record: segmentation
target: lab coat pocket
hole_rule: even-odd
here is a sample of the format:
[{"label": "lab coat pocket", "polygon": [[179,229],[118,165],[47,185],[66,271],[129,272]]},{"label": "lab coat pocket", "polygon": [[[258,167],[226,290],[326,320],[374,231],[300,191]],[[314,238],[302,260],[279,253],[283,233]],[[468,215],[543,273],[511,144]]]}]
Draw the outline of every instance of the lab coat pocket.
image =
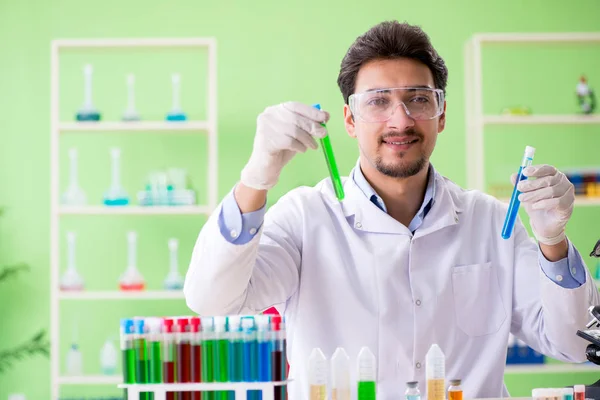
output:
[{"label": "lab coat pocket", "polygon": [[454,307],[457,326],[466,334],[473,337],[487,335],[497,332],[506,319],[506,312],[501,298],[498,280],[490,261],[486,263],[456,266],[452,270],[452,285],[454,301]]}]

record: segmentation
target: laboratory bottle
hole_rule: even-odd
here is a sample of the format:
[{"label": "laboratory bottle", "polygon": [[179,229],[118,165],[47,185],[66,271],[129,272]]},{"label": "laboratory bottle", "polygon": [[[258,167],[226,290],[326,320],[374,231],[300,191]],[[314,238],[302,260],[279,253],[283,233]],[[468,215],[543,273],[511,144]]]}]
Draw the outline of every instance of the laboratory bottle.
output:
[{"label": "laboratory bottle", "polygon": [[411,381],[406,383],[405,398],[405,400],[421,400],[421,395],[420,391],[418,387],[418,382],[416,381]]},{"label": "laboratory bottle", "polygon": [[374,355],[368,347],[362,347],[357,357],[358,365],[358,400],[372,400],[376,399],[376,359]]},{"label": "laboratory bottle", "polygon": [[573,388],[564,388],[563,391],[563,400],[574,400],[574,392]]},{"label": "laboratory bottle", "polygon": [[331,361],[332,380],[331,395],[332,400],[350,400],[350,359],[346,351],[342,347],[338,347],[333,354]]},{"label": "laboratory bottle", "polygon": [[577,400],[585,400],[585,385],[574,385],[574,399]]},{"label": "laboratory bottle", "polygon": [[427,390],[426,394],[428,400],[445,400],[445,357],[441,349],[437,344],[433,344],[427,353],[426,358],[426,370]]},{"label": "laboratory bottle", "polygon": [[327,397],[327,389],[328,369],[327,360],[324,354],[320,348],[313,348],[310,354],[308,362],[308,372],[309,394],[309,400],[325,400]]},{"label": "laboratory bottle", "polygon": [[448,389],[448,400],[462,400],[463,398],[463,393],[461,385],[461,380],[459,379],[452,379],[454,380],[450,380],[450,385]]}]

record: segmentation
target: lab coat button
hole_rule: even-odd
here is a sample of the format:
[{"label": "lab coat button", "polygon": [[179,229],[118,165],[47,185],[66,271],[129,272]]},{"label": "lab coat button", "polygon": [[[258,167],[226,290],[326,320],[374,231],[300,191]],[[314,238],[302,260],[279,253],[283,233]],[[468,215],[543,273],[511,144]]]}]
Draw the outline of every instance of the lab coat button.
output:
[{"label": "lab coat button", "polygon": [[571,270],[573,275],[576,275],[576,268],[572,268],[572,270]]},{"label": "lab coat button", "polygon": [[421,305],[421,300],[416,300],[415,303],[418,307],[419,306]]},{"label": "lab coat button", "polygon": [[361,229],[362,228],[362,224],[360,222],[356,222],[355,226],[357,229]]},{"label": "lab coat button", "polygon": [[417,369],[420,369],[421,367],[421,363],[419,362],[417,362],[415,366],[416,366]]},{"label": "lab coat button", "polygon": [[564,279],[563,278],[562,275],[557,275],[556,278],[557,281],[560,282]]},{"label": "lab coat button", "polygon": [[238,234],[235,230],[231,230],[230,232],[230,236],[233,238],[235,238],[239,235]]},{"label": "lab coat button", "polygon": [[258,231],[254,228],[251,228],[249,231],[250,234],[253,235]]}]

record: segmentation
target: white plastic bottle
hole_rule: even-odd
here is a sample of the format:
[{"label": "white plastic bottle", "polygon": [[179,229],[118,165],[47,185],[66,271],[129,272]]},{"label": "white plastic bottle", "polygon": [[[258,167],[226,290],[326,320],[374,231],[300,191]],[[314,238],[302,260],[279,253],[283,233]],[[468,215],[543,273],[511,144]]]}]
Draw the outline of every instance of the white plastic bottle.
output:
[{"label": "white plastic bottle", "polygon": [[332,377],[331,400],[351,400],[350,390],[351,386],[350,381],[350,359],[346,351],[342,347],[338,347],[333,354],[331,361],[331,373]]},{"label": "white plastic bottle", "polygon": [[310,400],[326,400],[327,396],[328,366],[327,360],[324,354],[320,348],[313,348],[313,349],[309,357],[308,365],[309,397]]},{"label": "white plastic bottle", "polygon": [[437,344],[433,344],[430,348],[426,356],[426,369],[427,391],[426,395],[428,400],[445,400],[445,357],[441,349]]}]

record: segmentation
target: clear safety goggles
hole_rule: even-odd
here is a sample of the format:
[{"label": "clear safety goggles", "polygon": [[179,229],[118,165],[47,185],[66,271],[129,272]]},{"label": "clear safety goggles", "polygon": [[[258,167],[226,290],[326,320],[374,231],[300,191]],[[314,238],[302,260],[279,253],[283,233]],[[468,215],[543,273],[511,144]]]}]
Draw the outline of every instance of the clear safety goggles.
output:
[{"label": "clear safety goggles", "polygon": [[400,88],[387,88],[352,94],[349,98],[349,106],[354,116],[358,117],[365,122],[384,122],[390,119],[396,111],[399,105],[402,105],[407,115],[414,120],[429,120],[437,117],[442,114],[444,106],[444,95],[443,90],[430,88],[418,87],[402,87]]}]

